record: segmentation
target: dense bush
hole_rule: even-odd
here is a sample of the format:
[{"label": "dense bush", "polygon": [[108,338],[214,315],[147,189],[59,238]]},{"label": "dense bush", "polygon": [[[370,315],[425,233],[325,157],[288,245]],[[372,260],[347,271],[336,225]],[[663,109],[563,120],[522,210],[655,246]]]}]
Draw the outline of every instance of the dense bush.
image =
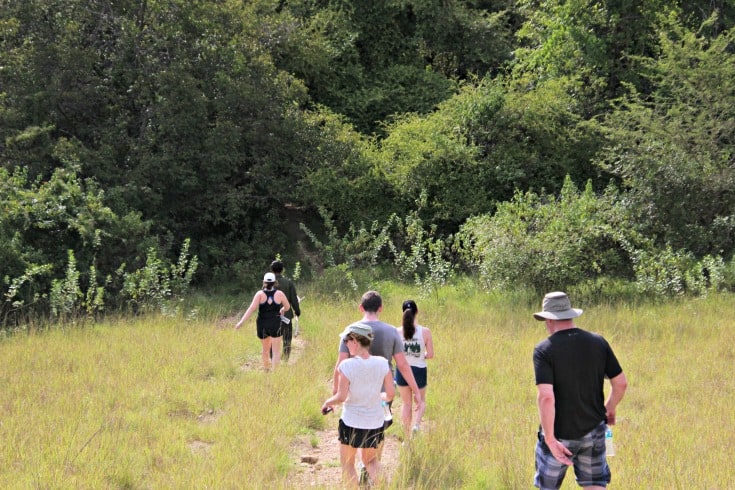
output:
[{"label": "dense bush", "polygon": [[479,216],[467,221],[459,234],[462,251],[467,260],[478,267],[482,281],[487,288],[506,288],[518,285],[532,287],[539,291],[559,289],[602,275],[632,277],[632,266],[626,245],[626,239],[617,220],[621,214],[616,203],[616,193],[612,189],[599,199],[589,183],[581,193],[568,177],[559,197],[518,192],[512,201],[500,204],[496,214]]},{"label": "dense bush", "polygon": [[136,212],[120,217],[104,204],[105,195],[92,180],[81,181],[72,164],[71,168],[58,168],[46,182],[38,178],[31,180],[23,169],[16,169],[12,174],[0,167],[0,261],[3,270],[0,315],[3,325],[11,325],[35,316],[50,314],[56,318],[67,319],[97,314],[107,308],[120,306],[124,303],[123,290],[137,303],[149,302],[138,297],[141,291],[148,295],[153,288],[139,281],[132,288],[129,284],[146,271],[160,283],[162,277],[165,287],[158,297],[168,297],[186,290],[196,268],[196,258],[189,259],[189,241],[185,242],[179,262],[170,266],[164,261],[156,261],[156,269],[151,271],[151,256],[168,252],[159,248],[155,239],[148,234],[149,225],[141,220]]},{"label": "dense bush", "polygon": [[[425,293],[448,280],[456,270],[475,272],[495,286],[525,284],[538,288],[634,279],[640,290],[658,294],[701,293],[712,287],[731,287],[735,246],[735,173],[733,164],[735,8],[726,2],[597,2],[592,9],[585,1],[459,2],[261,0],[246,2],[30,0],[0,3],[0,257],[4,300],[0,316],[14,322],[30,311],[58,316],[88,314],[149,299],[160,308],[174,259],[182,242],[196,259],[197,281],[205,285],[258,275],[278,251],[354,285],[354,271],[364,266],[413,280]],[[591,182],[581,194],[569,182]],[[315,231],[305,237],[298,224]]]}]

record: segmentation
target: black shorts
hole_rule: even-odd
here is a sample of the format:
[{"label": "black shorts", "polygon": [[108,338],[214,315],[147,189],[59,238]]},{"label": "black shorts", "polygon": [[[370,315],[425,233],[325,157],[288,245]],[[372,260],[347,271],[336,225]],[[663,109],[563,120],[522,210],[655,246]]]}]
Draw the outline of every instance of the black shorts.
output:
[{"label": "black shorts", "polygon": [[341,444],[349,445],[354,448],[377,448],[380,443],[384,440],[384,429],[382,426],[375,429],[360,429],[349,427],[340,418],[339,422],[338,433],[338,438]]},{"label": "black shorts", "polygon": [[277,338],[282,336],[281,326],[281,322],[279,317],[275,317],[277,318],[267,320],[259,319],[256,322],[257,332],[257,336],[260,340],[269,337]]}]

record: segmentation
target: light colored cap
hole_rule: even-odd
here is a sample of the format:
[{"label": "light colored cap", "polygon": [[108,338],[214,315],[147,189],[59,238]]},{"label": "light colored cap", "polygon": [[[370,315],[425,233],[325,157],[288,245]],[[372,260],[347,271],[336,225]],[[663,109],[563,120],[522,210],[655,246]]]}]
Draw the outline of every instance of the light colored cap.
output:
[{"label": "light colored cap", "polygon": [[269,283],[276,282],[276,279],[275,274],[271,273],[273,272],[269,272],[264,275],[263,282]]},{"label": "light colored cap", "polygon": [[343,339],[350,334],[355,334],[370,338],[372,338],[372,326],[362,323],[358,322],[347,326],[343,332],[339,336]]},{"label": "light colored cap", "polygon": [[538,320],[544,320],[548,319],[555,320],[565,320],[579,317],[584,311],[580,309],[572,308],[570,301],[566,293],[562,292],[552,292],[545,295],[542,304],[542,311],[533,314],[534,318]]}]

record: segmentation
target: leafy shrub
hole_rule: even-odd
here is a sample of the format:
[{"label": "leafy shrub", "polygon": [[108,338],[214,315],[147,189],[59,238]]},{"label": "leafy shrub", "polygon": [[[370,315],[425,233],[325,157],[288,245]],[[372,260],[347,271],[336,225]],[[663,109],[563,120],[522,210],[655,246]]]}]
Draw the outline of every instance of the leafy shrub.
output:
[{"label": "leafy shrub", "polygon": [[322,261],[317,267],[324,269],[320,282],[327,281],[331,282],[338,278],[334,287],[347,284],[355,291],[358,287],[352,271],[359,268],[388,265],[398,269],[397,277],[413,278],[423,295],[428,295],[446,282],[453,273],[455,267],[447,258],[449,250],[444,240],[435,237],[435,228],[426,229],[416,210],[412,211],[403,219],[394,214],[382,225],[375,221],[367,229],[363,223],[359,227],[351,226],[346,234],[340,235],[330,215],[322,208],[321,213],[323,218],[326,238],[322,240],[312,231],[302,224],[302,228],[310,239]]},{"label": "leafy shrub", "polygon": [[[30,179],[27,170],[19,167],[12,172],[0,167],[0,269],[4,273],[0,318],[4,328],[27,321],[32,317],[52,316],[63,321],[96,314],[111,306],[120,306],[120,293],[125,287],[139,295],[149,287],[155,289],[152,283],[135,284],[135,279],[126,279],[126,274],[145,276],[144,272],[134,272],[142,267],[149,272],[150,262],[143,267],[139,258],[144,250],[158,250],[154,239],[148,236],[149,225],[135,213],[119,216],[105,204],[105,195],[93,180],[81,180],[77,174],[78,163],[70,156],[64,166],[55,170],[48,180]],[[197,260],[188,258],[188,240],[178,262],[171,265],[159,265],[166,273],[165,290],[164,297],[186,291],[197,265]]]},{"label": "leafy shrub", "polygon": [[614,189],[609,189],[605,196],[598,198],[593,192],[590,182],[581,194],[567,176],[560,198],[518,192],[512,201],[500,204],[495,216],[484,215],[468,220],[458,235],[460,251],[467,261],[479,268],[481,280],[485,288],[509,288],[526,285],[540,292],[562,288],[602,275],[625,276],[631,274],[627,246],[627,239],[617,221],[623,218],[617,208]]},{"label": "leafy shrub", "polygon": [[129,305],[137,312],[148,312],[157,310],[165,314],[178,312],[178,306],[186,292],[198,265],[198,260],[196,256],[190,258],[189,253],[190,240],[186,239],[184,243],[177,262],[173,264],[167,264],[159,257],[155,248],[149,249],[145,266],[131,273],[124,274],[124,284],[122,293],[129,298]]},{"label": "leafy shrub", "polygon": [[635,284],[640,291],[646,293],[651,293],[656,296],[674,296],[688,293],[703,295],[709,291],[721,289],[725,283],[725,264],[721,257],[706,256],[701,260],[697,260],[691,252],[680,250],[674,250],[668,245],[664,250],[645,251],[639,250],[634,253]]}]

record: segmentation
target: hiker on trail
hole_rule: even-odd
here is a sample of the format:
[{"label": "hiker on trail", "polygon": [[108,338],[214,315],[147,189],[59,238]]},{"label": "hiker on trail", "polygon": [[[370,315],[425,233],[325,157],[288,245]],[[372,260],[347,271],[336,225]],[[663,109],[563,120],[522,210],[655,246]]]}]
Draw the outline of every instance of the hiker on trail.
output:
[{"label": "hiker on trail", "polygon": [[344,402],[338,428],[338,435],[340,443],[340,456],[343,483],[350,488],[358,488],[358,477],[355,467],[355,459],[359,448],[362,461],[372,482],[378,484],[380,477],[380,462],[378,458],[378,448],[384,437],[384,413],[381,402],[391,402],[395,394],[390,366],[387,360],[381,356],[370,355],[369,349],[373,340],[373,331],[369,325],[356,323],[347,327],[339,336],[347,347],[351,357],[337,367],[340,374],[336,393],[326,400],[322,406],[322,413],[326,413],[339,403]]},{"label": "hiker on trail", "polygon": [[[367,325],[371,327],[373,335],[373,340],[370,346],[370,354],[386,358],[393,371],[392,361],[395,361],[396,368],[402,375],[411,389],[417,410],[423,410],[423,399],[405,355],[402,340],[398,331],[395,327],[379,320],[379,316],[383,308],[382,299],[379,293],[375,291],[369,291],[363,294],[359,308],[363,315],[363,319],[351,325]],[[340,341],[338,357],[333,372],[333,393],[336,393],[339,385],[340,377],[339,365],[351,356],[345,341]],[[391,406],[392,400],[388,403],[384,426],[385,430],[392,424]],[[360,482],[366,477],[363,466],[360,477]],[[378,458],[381,458],[383,443],[378,448]],[[394,389],[393,380],[391,376],[390,388]],[[386,391],[387,386],[383,386]]]},{"label": "hiker on trail", "polygon": [[[262,357],[264,369],[268,369],[271,364],[274,368],[280,363],[282,342],[281,333],[281,316],[291,308],[284,293],[276,289],[276,278],[273,273],[269,272],[264,275],[262,289],[255,294],[249,307],[235,327],[237,330],[258,309],[258,313],[256,322],[258,338],[262,340]],[[270,357],[271,347],[273,351],[272,363]]]},{"label": "hiker on trail", "polygon": [[418,309],[414,300],[405,300],[402,305],[402,327],[398,329],[403,341],[405,355],[421,394],[424,404],[414,412],[412,406],[411,389],[400,371],[396,372],[395,379],[402,400],[401,417],[404,429],[404,440],[408,440],[412,432],[416,433],[420,430],[420,426],[425,409],[427,382],[427,365],[426,360],[434,357],[433,341],[430,330],[417,323]]},{"label": "hiker on trail", "polygon": [[282,275],[285,270],[283,262],[279,260],[274,260],[271,264],[270,268],[276,277],[276,288],[284,293],[291,307],[288,311],[286,311],[284,316],[288,321],[281,321],[281,330],[283,342],[282,356],[283,362],[288,361],[291,351],[291,345],[293,333],[293,320],[295,316],[299,317],[301,314],[299,299],[294,282],[290,279]]},{"label": "hiker on trail", "polygon": [[[396,367],[408,384],[412,391],[417,410],[423,408],[423,399],[405,355],[402,340],[398,331],[395,327],[379,320],[379,316],[383,309],[382,299],[377,291],[368,291],[362,297],[359,307],[363,315],[363,319],[356,323],[369,325],[372,329],[374,338],[370,347],[370,354],[385,357],[391,365],[394,360]],[[333,373],[333,393],[336,393],[339,380],[339,372],[338,367],[343,360],[347,359],[350,355],[345,343],[341,341],[339,347],[339,352]]]},{"label": "hiker on trail", "polygon": [[[563,291],[545,294],[541,312],[534,313],[534,318],[545,323],[549,337],[535,346],[533,357],[540,424],[535,454],[536,466],[534,485],[542,489],[557,489],[561,487],[568,467],[573,464],[578,485],[591,489],[604,489],[612,478],[606,457],[605,436],[608,426],[616,424],[616,407],[623,397],[627,387],[626,377],[608,342],[600,335],[577,328],[572,319],[582,315],[582,309],[572,308],[568,297]],[[611,392],[604,401],[604,377],[610,378]]]}]

